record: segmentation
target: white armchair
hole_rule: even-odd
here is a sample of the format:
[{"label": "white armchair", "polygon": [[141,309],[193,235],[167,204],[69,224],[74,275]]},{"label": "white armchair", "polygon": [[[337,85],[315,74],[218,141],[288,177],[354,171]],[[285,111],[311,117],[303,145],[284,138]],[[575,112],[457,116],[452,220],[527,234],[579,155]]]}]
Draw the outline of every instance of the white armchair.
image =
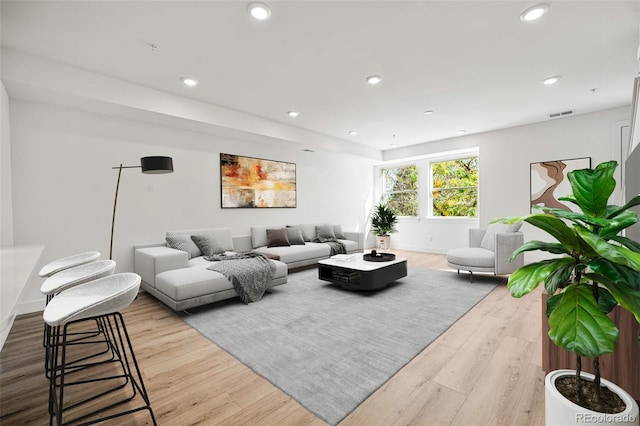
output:
[{"label": "white armchair", "polygon": [[514,251],[524,243],[523,234],[519,230],[521,223],[509,225],[505,224],[495,223],[484,229],[469,229],[469,247],[449,250],[447,254],[447,260],[448,266],[458,271],[465,270],[470,271],[470,281],[473,281],[473,272],[487,272],[496,275],[509,274],[524,265],[524,258],[521,253],[512,262],[508,261]]}]

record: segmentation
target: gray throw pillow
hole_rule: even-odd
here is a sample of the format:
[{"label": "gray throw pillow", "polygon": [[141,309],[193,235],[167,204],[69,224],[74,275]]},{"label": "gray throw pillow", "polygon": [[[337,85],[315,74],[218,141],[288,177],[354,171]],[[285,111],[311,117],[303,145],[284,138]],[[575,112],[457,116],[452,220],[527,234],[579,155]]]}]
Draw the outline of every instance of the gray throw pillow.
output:
[{"label": "gray throw pillow", "polygon": [[336,236],[331,225],[324,225],[315,227],[316,233],[316,239],[320,242],[336,241]]},{"label": "gray throw pillow", "polygon": [[337,239],[343,239],[343,240],[347,239],[343,232],[341,228],[341,225],[333,225],[333,231]]},{"label": "gray throw pillow", "polygon": [[301,231],[303,238],[304,241],[306,242],[310,242],[312,238],[308,235],[305,232],[303,227],[298,225],[296,226],[287,225],[287,229],[298,229]]},{"label": "gray throw pillow", "polygon": [[224,249],[215,239],[212,235],[205,234],[201,235],[194,235],[190,237],[193,241],[202,252],[203,256],[211,256],[217,254],[221,254],[226,253]]},{"label": "gray throw pillow", "polygon": [[300,228],[295,228],[289,227],[287,228],[286,228],[288,239],[290,245],[305,245],[305,242],[302,229]]},{"label": "gray throw pillow", "polygon": [[290,246],[290,243],[288,239],[287,228],[282,228],[280,229],[266,229],[267,235],[267,247],[273,247]]},{"label": "gray throw pillow", "polygon": [[203,255],[198,247],[193,241],[189,235],[175,235],[173,236],[166,236],[166,241],[168,247],[187,252],[189,256],[189,259]]}]

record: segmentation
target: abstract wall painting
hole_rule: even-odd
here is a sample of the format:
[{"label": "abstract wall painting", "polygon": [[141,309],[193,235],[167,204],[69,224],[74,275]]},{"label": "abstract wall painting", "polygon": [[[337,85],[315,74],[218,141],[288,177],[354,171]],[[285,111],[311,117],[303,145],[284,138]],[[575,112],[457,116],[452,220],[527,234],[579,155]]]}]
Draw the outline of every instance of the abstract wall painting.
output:
[{"label": "abstract wall painting", "polygon": [[220,153],[221,193],[221,208],[295,208],[297,203],[296,188],[296,163],[291,163]]},{"label": "abstract wall painting", "polygon": [[558,201],[560,197],[566,196],[572,193],[570,182],[568,181],[567,174],[572,171],[591,167],[591,157],[573,159],[533,163],[530,166],[530,186],[531,190],[530,205],[531,212],[541,213],[540,209],[533,209],[533,205],[541,205],[545,207],[579,211],[579,209],[571,203],[563,201]]}]

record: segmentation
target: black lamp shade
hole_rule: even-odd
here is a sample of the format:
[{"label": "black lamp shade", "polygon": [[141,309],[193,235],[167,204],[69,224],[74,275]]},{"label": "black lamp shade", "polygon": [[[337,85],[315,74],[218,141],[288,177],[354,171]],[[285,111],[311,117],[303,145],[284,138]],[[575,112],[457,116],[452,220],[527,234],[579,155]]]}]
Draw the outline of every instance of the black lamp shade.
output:
[{"label": "black lamp shade", "polygon": [[141,165],[142,173],[153,174],[173,173],[173,163],[171,157],[159,156],[150,156],[148,157],[142,157],[140,160]]}]

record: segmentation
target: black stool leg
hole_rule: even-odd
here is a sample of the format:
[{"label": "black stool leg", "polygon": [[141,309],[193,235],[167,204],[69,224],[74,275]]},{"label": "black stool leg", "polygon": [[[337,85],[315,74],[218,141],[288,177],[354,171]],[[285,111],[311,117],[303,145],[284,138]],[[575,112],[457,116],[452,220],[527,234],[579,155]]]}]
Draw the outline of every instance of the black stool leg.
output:
[{"label": "black stool leg", "polygon": [[[77,321],[95,320],[101,323],[115,359],[87,364],[79,369],[75,364],[67,362],[67,351],[70,345],[68,340],[69,328],[74,322],[68,323],[63,326],[50,327],[52,340],[49,349],[49,367],[51,372],[50,383],[50,399],[49,403],[50,423],[59,425],[66,424],[92,424],[115,418],[140,411],[147,410],[151,417],[153,424],[157,424],[128,333],[122,315],[118,312]],[[109,380],[116,380],[116,386],[77,402],[65,404],[65,387],[90,385],[97,382],[103,382]],[[71,419],[63,419],[63,413],[90,401],[97,407],[93,412]],[[105,416],[100,415],[104,412],[134,399],[139,394],[144,402],[141,406]],[[123,374],[114,375],[109,371],[107,375],[100,375],[99,377],[83,378],[83,372],[96,371],[104,374],[102,367],[115,362],[119,364]],[[106,402],[100,407],[99,398],[117,391],[120,391],[117,402]],[[69,381],[67,376],[72,373],[78,376],[75,381]],[[131,392],[124,392],[124,388],[131,383]],[[121,393],[125,398],[119,398]]]},{"label": "black stool leg", "polygon": [[[102,346],[104,344],[104,349],[99,349],[91,354],[70,362],[69,366],[79,369],[92,364],[84,364],[83,362],[103,355],[113,349],[109,342],[108,337],[104,330],[104,325],[101,318],[89,319],[96,322],[96,329],[89,331],[83,331],[71,333],[67,333],[67,336],[76,336],[75,339],[67,341],[67,345],[86,345],[93,344]],[[51,334],[51,327],[45,323],[44,328],[44,342],[45,349],[53,344]],[[51,372],[49,359],[50,351],[45,350],[45,377],[49,379]],[[112,352],[112,360],[116,356]]]}]

